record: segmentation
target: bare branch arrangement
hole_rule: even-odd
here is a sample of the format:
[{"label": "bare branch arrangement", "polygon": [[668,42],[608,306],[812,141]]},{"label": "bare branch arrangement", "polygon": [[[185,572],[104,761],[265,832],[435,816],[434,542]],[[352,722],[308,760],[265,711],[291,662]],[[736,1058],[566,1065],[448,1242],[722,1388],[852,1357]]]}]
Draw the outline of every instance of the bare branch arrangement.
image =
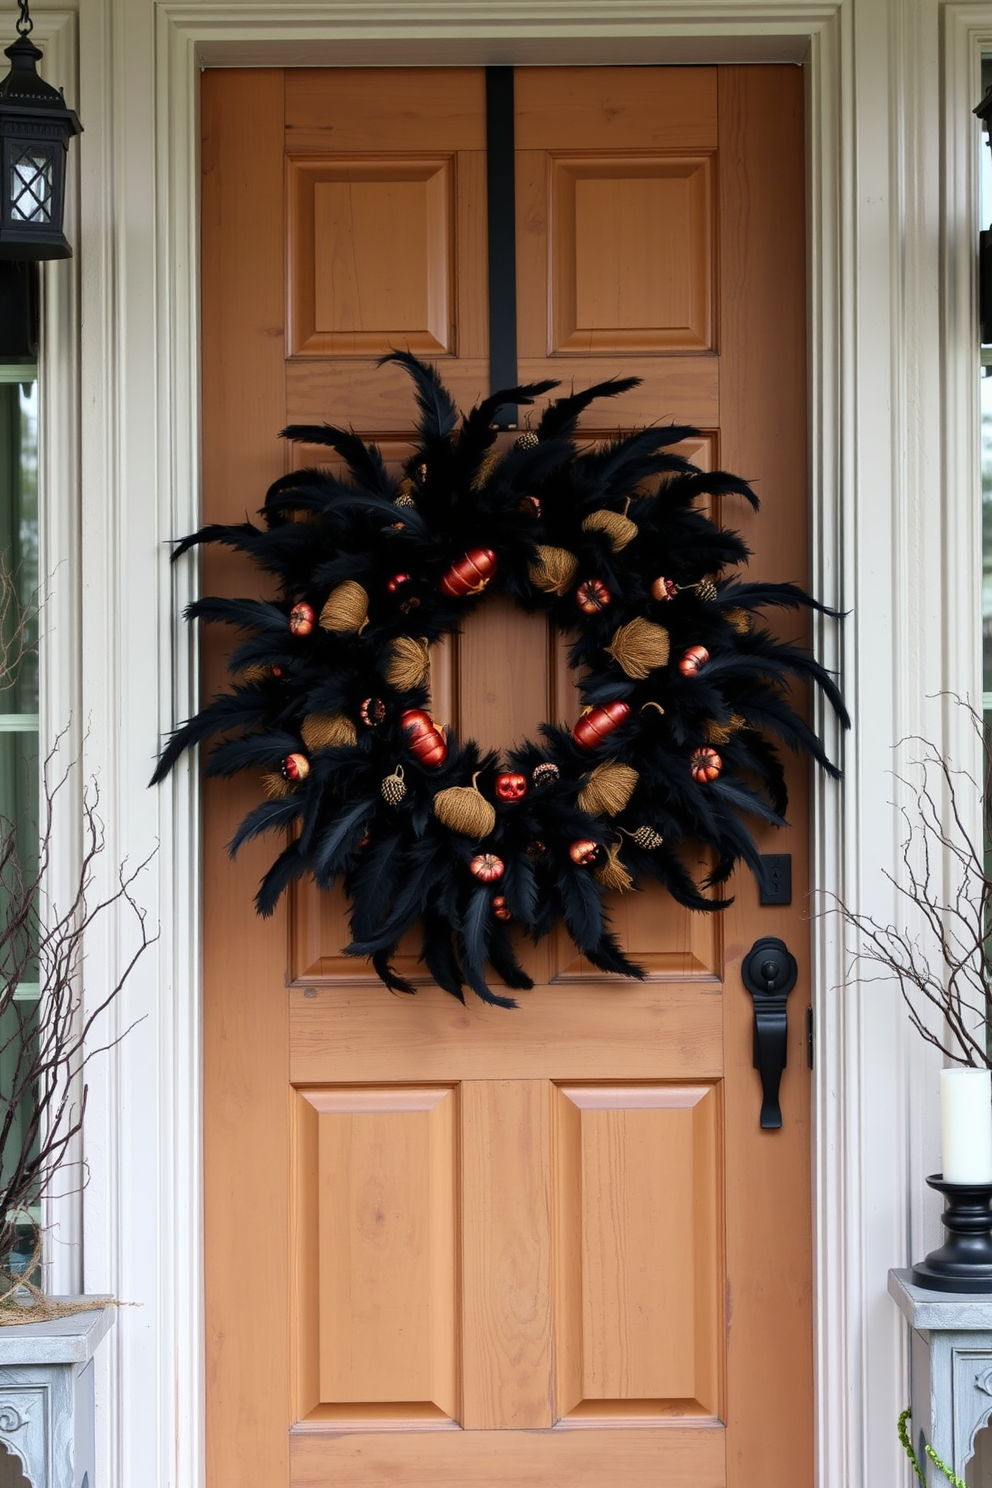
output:
[{"label": "bare branch arrangement", "polygon": [[[986,858],[985,844],[992,841],[992,748],[979,714],[964,701],[982,748],[983,778],[980,784],[969,772],[955,769],[930,740],[914,739],[919,748],[912,777],[897,775],[909,798],[899,809],[905,826],[899,877],[885,875],[912,912],[907,917],[914,930],[883,923],[838,904],[841,917],[860,937],[858,960],[878,967],[880,977],[896,978],[916,1032],[952,1060],[974,1068],[992,1067],[987,1031],[992,1023],[992,864]],[[931,1009],[940,1014],[939,1027]]]},{"label": "bare branch arrangement", "polygon": [[[48,757],[43,771],[38,861],[30,873],[24,872],[13,824],[0,816],[0,1269],[11,1252],[29,1206],[48,1190],[56,1172],[65,1165],[84,1120],[88,1087],[79,1080],[91,1059],[117,1042],[126,1029],[104,1043],[90,1040],[92,1032],[124,986],[141,956],[154,939],[132,889],[146,862],[119,870],[116,888],[94,898],[95,865],[104,848],[104,832],[98,813],[98,792],[93,786],[82,802],[82,857],[68,904],[59,907],[43,897],[51,860],[56,799],[68,782],[68,770],[53,780],[53,756]],[[100,997],[83,1009],[80,974],[85,945],[97,922],[123,908],[135,922],[134,950]],[[27,985],[33,989],[30,998],[18,994]]]}]

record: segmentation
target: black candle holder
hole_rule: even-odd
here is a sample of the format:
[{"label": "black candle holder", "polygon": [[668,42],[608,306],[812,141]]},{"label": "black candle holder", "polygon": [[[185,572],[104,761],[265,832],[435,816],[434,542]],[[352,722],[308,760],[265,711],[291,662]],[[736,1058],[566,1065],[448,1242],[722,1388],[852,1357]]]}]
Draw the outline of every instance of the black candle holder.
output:
[{"label": "black candle holder", "polygon": [[946,1196],[942,1222],[948,1237],[945,1244],[928,1255],[924,1261],[913,1267],[912,1280],[915,1285],[931,1290],[966,1293],[992,1293],[992,1183],[966,1184],[946,1182],[939,1173],[926,1179],[929,1186]]}]

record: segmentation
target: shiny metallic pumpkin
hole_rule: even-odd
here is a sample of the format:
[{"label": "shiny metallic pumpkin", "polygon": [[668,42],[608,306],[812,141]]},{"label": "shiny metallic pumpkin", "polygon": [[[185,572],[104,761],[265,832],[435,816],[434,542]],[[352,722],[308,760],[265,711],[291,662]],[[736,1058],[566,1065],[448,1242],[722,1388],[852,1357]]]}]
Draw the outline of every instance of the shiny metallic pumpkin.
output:
[{"label": "shiny metallic pumpkin", "polygon": [[710,660],[710,654],[705,647],[698,645],[689,648],[678,662],[678,668],[681,674],[687,678],[696,676]]},{"label": "shiny metallic pumpkin", "polygon": [[597,862],[601,854],[600,844],[590,840],[580,839],[571,844],[569,850],[569,856],[574,863],[581,866],[591,866]]},{"label": "shiny metallic pumpkin", "polygon": [[527,788],[527,781],[525,775],[513,773],[502,773],[496,777],[495,786],[495,793],[500,800],[509,802],[521,800],[526,794]]},{"label": "shiny metallic pumpkin", "polygon": [[300,602],[291,609],[288,622],[290,631],[293,635],[304,637],[308,635],[313,631],[316,621],[315,610],[307,602]]},{"label": "shiny metallic pumpkin", "polygon": [[705,747],[694,750],[690,758],[690,769],[693,779],[698,783],[703,784],[711,782],[720,775],[722,768],[722,760],[719,754],[712,748]]},{"label": "shiny metallic pumpkin", "polygon": [[413,709],[404,711],[400,716],[400,725],[405,736],[406,745],[410,752],[420,763],[434,768],[443,763],[447,757],[448,749],[444,734],[435,724],[429,714],[420,710]]},{"label": "shiny metallic pumpkin", "polygon": [[442,577],[438,587],[442,593],[452,598],[461,598],[481,592],[495,575],[497,564],[496,552],[488,548],[472,549],[455,562]]},{"label": "shiny metallic pumpkin", "polygon": [[609,738],[630,716],[630,707],[624,701],[617,700],[590,709],[581,716],[573,727],[572,734],[578,746],[587,749],[592,749]]},{"label": "shiny metallic pumpkin", "polygon": [[606,585],[598,577],[582,582],[577,588],[575,597],[577,605],[583,613],[592,615],[598,613],[610,605],[612,601],[612,596]]},{"label": "shiny metallic pumpkin", "polygon": [[470,872],[480,881],[484,883],[490,883],[498,881],[504,875],[505,867],[503,860],[494,854],[484,853],[474,857],[469,864]]},{"label": "shiny metallic pumpkin", "polygon": [[497,895],[493,897],[492,906],[494,915],[498,920],[506,921],[511,918],[511,912],[503,895]]}]

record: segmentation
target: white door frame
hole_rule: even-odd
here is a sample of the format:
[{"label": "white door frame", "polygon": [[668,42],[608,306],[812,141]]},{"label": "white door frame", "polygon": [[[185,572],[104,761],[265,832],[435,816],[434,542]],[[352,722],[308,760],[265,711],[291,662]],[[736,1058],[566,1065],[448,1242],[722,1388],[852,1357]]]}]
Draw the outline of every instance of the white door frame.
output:
[{"label": "white door frame", "polygon": [[[973,277],[975,134],[969,120],[982,38],[992,41],[992,6],[918,0],[502,0],[494,20],[490,0],[271,0],[80,0],[80,341],[71,293],[53,305],[47,342],[55,423],[48,432],[53,523],[73,483],[63,449],[78,398],[81,537],[76,565],[69,536],[62,545],[78,585],[75,632],[50,639],[51,720],[76,700],[85,766],[100,775],[110,864],[160,843],[146,895],[163,937],[129,990],[120,1023],[144,1016],[92,1083],[85,1141],[91,1179],[82,1204],[82,1246],[55,1246],[55,1280],[130,1300],[98,1362],[100,1481],[146,1488],[199,1488],[203,1480],[198,823],[195,779],[183,766],[156,792],[145,789],[160,735],[195,708],[196,651],[177,618],[196,581],[190,561],[169,572],[166,543],[198,522],[197,72],[205,65],[587,64],[792,61],[808,68],[811,457],[815,592],[852,612],[844,627],[821,626],[819,655],[840,669],[856,726],[842,743],[821,720],[847,771],[844,788],[816,782],[813,876],[818,890],[888,918],[893,900],[882,875],[898,867],[890,745],[919,732],[970,760],[967,732],[941,690],[976,696],[979,685],[977,439]],[[934,1062],[908,1032],[893,989],[851,981],[836,921],[827,914],[812,925],[816,995],[815,1174],[818,1472],[819,1488],[869,1488],[901,1480],[894,1418],[906,1398],[903,1328],[885,1294],[885,1270],[922,1252],[935,1227],[935,1207],[922,1179],[935,1165]],[[91,951],[85,974],[95,992],[124,951],[112,930]],[[74,1237],[71,1203],[54,1211],[67,1238]]]}]

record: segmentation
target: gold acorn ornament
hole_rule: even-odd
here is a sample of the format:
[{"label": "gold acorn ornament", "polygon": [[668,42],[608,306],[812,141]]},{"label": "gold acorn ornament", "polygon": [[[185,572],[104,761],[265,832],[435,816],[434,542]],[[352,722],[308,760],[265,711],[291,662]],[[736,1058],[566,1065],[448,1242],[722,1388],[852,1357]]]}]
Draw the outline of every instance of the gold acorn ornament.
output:
[{"label": "gold acorn ornament", "polygon": [[691,586],[695,591],[697,598],[707,603],[711,603],[717,599],[717,590],[716,585],[712,578],[705,577],[693,586]]},{"label": "gold acorn ornament", "polygon": [[659,832],[647,825],[642,825],[633,832],[628,834],[638,847],[647,851],[655,850],[663,844],[664,838]]},{"label": "gold acorn ornament", "polygon": [[352,580],[346,580],[331,591],[320,613],[320,627],[329,632],[343,634],[359,634],[368,624],[368,595],[363,586]]},{"label": "gold acorn ornament", "polygon": [[301,736],[306,746],[312,753],[329,748],[353,746],[357,743],[357,730],[352,720],[344,714],[315,713],[306,717],[301,726]]},{"label": "gold acorn ornament", "polygon": [[543,592],[564,595],[571,586],[578,567],[578,559],[566,549],[544,545],[537,545],[535,561],[529,565],[528,573],[532,584]]},{"label": "gold acorn ornament", "polygon": [[402,802],[406,794],[406,787],[404,781],[404,771],[403,766],[399,764],[393,774],[386,777],[381,781],[380,792],[387,805],[396,806]]},{"label": "gold acorn ornament", "polygon": [[533,430],[526,430],[518,435],[514,443],[514,449],[527,450],[535,448],[539,445],[539,437]]},{"label": "gold acorn ornament", "polygon": [[626,514],[631,501],[627,498],[623,514],[607,509],[603,509],[592,512],[581,523],[582,530],[588,532],[602,532],[607,538],[614,552],[618,552],[627,546],[638,534],[638,527]]},{"label": "gold acorn ornament", "polygon": [[442,824],[462,835],[475,839],[485,838],[493,831],[496,821],[495,807],[478,791],[476,784],[479,772],[473,774],[471,785],[466,787],[450,787],[438,793],[433,799],[433,811]]},{"label": "gold acorn ornament", "polygon": [[387,682],[399,691],[409,691],[426,684],[430,674],[429,640],[399,635],[391,644],[385,675]]},{"label": "gold acorn ornament", "polygon": [[532,772],[531,779],[536,790],[547,790],[557,783],[560,776],[560,771],[557,765],[549,761],[545,761],[538,764]]},{"label": "gold acorn ornament", "polygon": [[588,780],[579,793],[577,803],[580,809],[593,815],[604,814],[608,816],[618,815],[627,805],[639,781],[638,771],[614,759],[598,765],[591,773]]},{"label": "gold acorn ornament", "polygon": [[652,670],[667,666],[670,654],[670,639],[667,629],[643,618],[638,617],[618,628],[606,650],[629,677],[643,681]]},{"label": "gold acorn ornament", "polygon": [[407,509],[416,509],[416,502],[412,494],[413,484],[408,478],[404,478],[399,485],[398,493],[394,500],[394,506]]}]

